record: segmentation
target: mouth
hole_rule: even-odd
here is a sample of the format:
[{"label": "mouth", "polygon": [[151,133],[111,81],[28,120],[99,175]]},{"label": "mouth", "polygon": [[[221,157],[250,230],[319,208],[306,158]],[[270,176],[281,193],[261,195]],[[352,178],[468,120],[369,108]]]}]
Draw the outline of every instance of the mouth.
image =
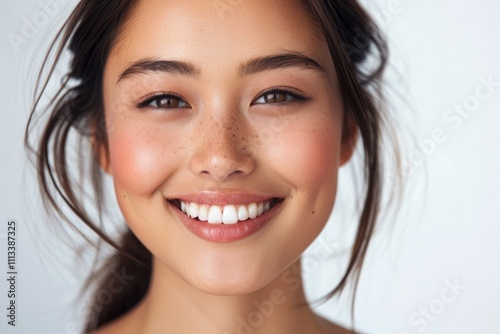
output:
[{"label": "mouth", "polygon": [[[266,198],[248,197],[246,201],[240,196],[228,196],[227,200],[222,200],[223,195],[209,201],[206,197],[186,196],[191,198],[189,202],[187,198],[167,199],[167,202],[174,214],[185,227],[194,235],[204,240],[212,242],[221,243],[232,242],[247,238],[261,230],[278,215],[283,206],[284,198]],[[256,202],[248,202],[252,200]]]},{"label": "mouth", "polygon": [[248,203],[249,204],[237,204],[213,205],[190,202],[178,199],[169,200],[170,203],[185,215],[193,219],[210,224],[221,224],[230,225],[258,218],[265,214],[274,208],[277,204],[281,203],[284,199],[276,198],[272,198],[264,201]]}]

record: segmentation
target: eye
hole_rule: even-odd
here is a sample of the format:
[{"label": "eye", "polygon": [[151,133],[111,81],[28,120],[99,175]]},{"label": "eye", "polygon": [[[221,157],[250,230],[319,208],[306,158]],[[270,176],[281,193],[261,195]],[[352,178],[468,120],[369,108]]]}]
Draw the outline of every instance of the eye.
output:
[{"label": "eye", "polygon": [[310,99],[292,90],[285,88],[276,87],[268,90],[260,94],[258,98],[251,103],[254,104],[277,104],[290,102],[297,101],[305,101]]},{"label": "eye", "polygon": [[156,94],[150,95],[145,98],[138,104],[137,108],[142,108],[151,107],[157,109],[165,109],[184,108],[188,108],[191,106],[186,102],[185,102],[183,98],[175,94],[171,93],[166,93]]}]

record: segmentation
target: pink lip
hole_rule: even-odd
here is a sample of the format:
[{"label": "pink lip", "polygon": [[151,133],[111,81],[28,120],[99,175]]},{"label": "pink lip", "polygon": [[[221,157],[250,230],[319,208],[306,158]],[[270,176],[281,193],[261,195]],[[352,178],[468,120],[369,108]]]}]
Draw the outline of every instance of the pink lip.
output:
[{"label": "pink lip", "polygon": [[[240,240],[248,237],[257,232],[271,221],[279,212],[282,206],[282,201],[280,200],[267,212],[256,218],[243,221],[228,225],[222,224],[212,224],[190,217],[184,213],[171,201],[166,201],[174,213],[188,230],[195,235],[207,241],[223,243],[224,242],[230,242]],[[251,203],[256,199],[252,199],[250,203],[248,197],[245,201],[241,201],[237,204]],[[196,203],[205,204],[196,201],[192,197],[191,199]],[[234,204],[236,202],[230,202]]]},{"label": "pink lip", "polygon": [[211,205],[218,205],[220,206],[232,204],[244,204],[257,203],[276,198],[282,198],[274,194],[268,194],[251,192],[247,192],[239,190],[226,190],[222,191],[221,190],[213,191],[204,191],[191,193],[175,194],[169,196],[169,199],[174,200],[174,199],[192,203]]}]

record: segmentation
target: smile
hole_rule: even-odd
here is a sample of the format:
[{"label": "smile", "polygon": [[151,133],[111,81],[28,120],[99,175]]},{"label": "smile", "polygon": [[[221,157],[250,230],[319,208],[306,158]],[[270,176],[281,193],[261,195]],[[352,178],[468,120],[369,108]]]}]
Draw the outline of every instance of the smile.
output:
[{"label": "smile", "polygon": [[195,235],[205,240],[213,242],[228,242],[235,241],[246,238],[254,234],[270,222],[281,210],[284,198],[272,197],[267,199],[262,196],[247,196],[245,200],[237,194],[229,195],[218,195],[210,197],[193,195],[182,199],[172,199],[167,201],[173,212],[187,229]]},{"label": "smile", "polygon": [[186,202],[177,200],[178,204],[180,201],[180,210],[191,218],[196,218],[201,221],[207,222],[210,224],[235,224],[242,221],[259,217],[270,210],[276,203],[278,199],[272,199],[257,203],[258,202],[247,204],[231,204],[222,206],[216,205],[210,205]]}]

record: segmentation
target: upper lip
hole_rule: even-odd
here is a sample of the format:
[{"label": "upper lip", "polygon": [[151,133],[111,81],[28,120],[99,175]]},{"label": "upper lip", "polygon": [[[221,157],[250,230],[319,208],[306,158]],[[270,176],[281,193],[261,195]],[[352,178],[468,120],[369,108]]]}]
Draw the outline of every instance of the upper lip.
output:
[{"label": "upper lip", "polygon": [[242,190],[227,189],[223,190],[206,190],[189,193],[180,193],[169,196],[168,200],[178,200],[191,203],[210,205],[218,205],[220,206],[234,204],[239,204],[241,205],[261,202],[275,198],[282,199],[282,197],[272,194],[267,193],[251,192]]}]

